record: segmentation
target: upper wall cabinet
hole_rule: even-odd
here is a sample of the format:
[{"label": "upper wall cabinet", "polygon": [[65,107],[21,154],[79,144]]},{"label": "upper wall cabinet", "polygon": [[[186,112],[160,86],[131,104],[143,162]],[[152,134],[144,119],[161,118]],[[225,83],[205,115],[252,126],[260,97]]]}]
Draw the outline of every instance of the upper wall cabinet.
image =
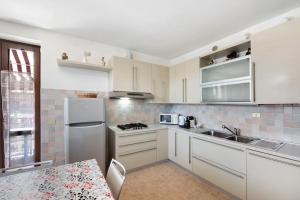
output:
[{"label": "upper wall cabinet", "polygon": [[120,57],[114,56],[110,61],[111,68],[112,68],[110,80],[111,86],[111,91],[121,91],[142,92],[153,93],[154,97],[154,102],[167,102],[169,94],[169,68],[167,67],[135,60],[128,59]]},{"label": "upper wall cabinet", "polygon": [[150,93],[152,92],[151,81],[151,64],[149,63],[134,60],[133,63],[133,87],[134,91],[139,92],[145,92]]},{"label": "upper wall cabinet", "polygon": [[300,71],[300,56],[299,52],[300,42],[300,19],[297,19],[253,35],[252,40],[252,59],[255,64],[256,78],[255,76],[256,90],[256,102],[259,104],[285,104],[300,103],[300,77],[299,79]]},{"label": "upper wall cabinet", "polygon": [[110,74],[110,80],[111,86],[110,90],[113,91],[134,91],[134,76],[135,78],[134,72],[134,68],[133,61],[128,59],[114,56],[111,60],[110,63],[112,70]]},{"label": "upper wall cabinet", "polygon": [[111,90],[114,91],[121,91],[142,92],[146,92],[150,93],[151,91],[151,65],[152,64],[139,61],[124,58],[115,56],[110,61],[112,68],[110,80],[111,84]]},{"label": "upper wall cabinet", "polygon": [[174,66],[170,69],[170,102],[173,103],[200,103],[200,90],[199,86],[200,80],[199,72],[200,62],[199,58],[194,58],[196,59],[189,60],[183,63],[178,64]]},{"label": "upper wall cabinet", "polygon": [[168,102],[169,98],[169,68],[167,67],[162,66],[154,64],[152,64],[152,93],[154,96],[154,102],[158,102],[162,103],[164,102]]},{"label": "upper wall cabinet", "polygon": [[201,58],[201,68],[200,73],[201,79],[201,83],[200,85],[202,97],[202,102],[207,103],[247,103],[254,102],[254,74],[252,62],[251,57],[247,52],[250,47],[250,42],[245,42],[219,51]]}]

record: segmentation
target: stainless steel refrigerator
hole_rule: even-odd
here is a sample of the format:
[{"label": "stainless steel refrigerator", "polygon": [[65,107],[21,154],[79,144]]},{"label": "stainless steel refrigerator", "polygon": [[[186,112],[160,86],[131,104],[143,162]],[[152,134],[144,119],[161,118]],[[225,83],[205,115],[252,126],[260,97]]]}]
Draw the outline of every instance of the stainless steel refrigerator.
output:
[{"label": "stainless steel refrigerator", "polygon": [[65,155],[66,163],[71,163],[95,158],[100,166],[102,172],[105,172],[106,136],[105,111],[104,99],[82,98],[66,98],[64,102],[64,113],[65,135]]}]

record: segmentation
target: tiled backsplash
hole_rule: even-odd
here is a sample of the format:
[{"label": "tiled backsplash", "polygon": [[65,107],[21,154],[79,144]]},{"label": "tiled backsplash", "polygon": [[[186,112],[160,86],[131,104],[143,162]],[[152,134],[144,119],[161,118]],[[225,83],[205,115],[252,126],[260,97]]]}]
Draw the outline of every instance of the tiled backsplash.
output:
[{"label": "tiled backsplash", "polygon": [[[218,129],[221,130],[222,123],[224,124],[242,129],[240,134],[250,136],[264,138],[282,140],[295,143],[300,143],[300,106],[284,105],[271,105],[249,106],[211,105],[176,105],[172,107],[171,112],[178,113],[185,115],[191,115],[195,116],[198,122],[208,128]],[[253,118],[252,113],[260,113],[260,118],[254,117]]]},{"label": "tiled backsplash", "polygon": [[[111,100],[106,98],[106,120],[108,125],[135,122],[142,122],[150,124],[159,122],[159,114],[163,112],[168,113],[179,113],[185,115],[192,115],[196,117],[198,121],[208,128],[221,129],[221,124],[224,123],[241,129],[241,134],[244,135],[266,138],[283,140],[296,143],[300,143],[300,106],[282,105],[245,106],[215,105],[176,105],[150,104],[137,100]],[[63,103],[65,97],[75,97],[75,91],[47,89],[42,89],[41,95],[42,143],[42,160],[53,159],[57,165],[64,163],[64,123],[63,118],[64,114]],[[253,118],[251,113],[260,113],[260,118]],[[105,92],[99,95],[105,97]]]}]

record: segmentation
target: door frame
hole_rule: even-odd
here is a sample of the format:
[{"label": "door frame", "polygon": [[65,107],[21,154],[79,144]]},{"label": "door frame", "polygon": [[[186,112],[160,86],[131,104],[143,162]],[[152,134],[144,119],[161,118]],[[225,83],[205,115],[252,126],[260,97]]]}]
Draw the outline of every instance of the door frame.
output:
[{"label": "door frame", "polygon": [[[22,49],[34,52],[34,64],[35,62],[34,71],[34,81],[35,103],[35,136],[34,134],[35,142],[35,162],[39,162],[41,159],[41,119],[40,112],[41,114],[40,102],[40,98],[41,82],[40,84],[41,69],[40,46],[36,45],[28,44],[20,42],[5,40],[0,39],[0,70],[9,70],[9,54],[8,49],[11,48]],[[4,161],[5,157],[4,152],[4,141],[0,139],[0,168],[4,168]],[[0,138],[3,138],[3,127],[2,104],[2,98],[0,95],[0,117],[1,121],[0,126]],[[1,81],[0,83],[0,93],[1,91]]]}]

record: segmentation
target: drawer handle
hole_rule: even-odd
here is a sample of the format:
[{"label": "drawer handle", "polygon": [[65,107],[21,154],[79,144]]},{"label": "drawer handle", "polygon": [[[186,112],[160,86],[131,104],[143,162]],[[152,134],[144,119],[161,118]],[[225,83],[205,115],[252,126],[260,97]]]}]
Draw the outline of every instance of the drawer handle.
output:
[{"label": "drawer handle", "polygon": [[198,140],[203,141],[217,145],[221,146],[235,150],[239,151],[244,152],[244,150],[237,148],[225,145],[210,141],[201,139],[196,137],[193,137],[193,138]]},{"label": "drawer handle", "polygon": [[292,163],[291,163],[284,161],[279,160],[274,158],[272,158],[265,156],[253,153],[250,152],[249,154],[255,156],[266,159],[277,162],[292,166],[296,167],[300,167],[300,165]]},{"label": "drawer handle", "polygon": [[242,179],[246,178],[244,176],[237,174],[225,169],[210,162],[206,160],[202,159],[197,156],[194,156],[192,157],[200,161],[205,162],[205,163],[210,165],[214,167],[224,171],[240,178]]},{"label": "drawer handle", "polygon": [[141,135],[153,133],[158,133],[154,131],[150,131],[148,132],[144,132],[134,133],[130,133],[126,134],[118,135],[118,137],[127,137]]},{"label": "drawer handle", "polygon": [[156,139],[154,140],[140,141],[135,142],[126,144],[119,144],[119,147],[123,147],[133,145],[146,143],[151,142],[156,142],[157,140]]},{"label": "drawer handle", "polygon": [[133,152],[129,153],[124,153],[126,154],[119,155],[119,157],[130,155],[139,153],[153,150],[156,150],[158,148],[150,148],[152,149],[147,149]]}]

